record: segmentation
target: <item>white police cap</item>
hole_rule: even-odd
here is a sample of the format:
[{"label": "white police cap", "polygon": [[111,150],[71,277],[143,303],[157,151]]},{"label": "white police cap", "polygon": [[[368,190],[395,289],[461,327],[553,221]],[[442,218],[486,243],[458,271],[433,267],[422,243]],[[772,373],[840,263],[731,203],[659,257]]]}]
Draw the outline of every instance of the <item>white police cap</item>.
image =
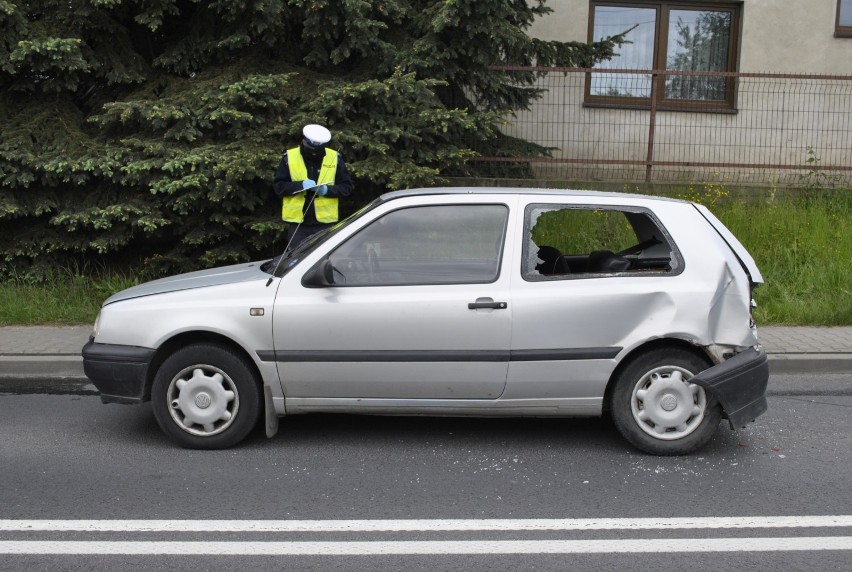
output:
[{"label": "white police cap", "polygon": [[326,128],[317,124],[308,124],[303,129],[303,135],[309,145],[314,146],[321,146],[327,144],[331,138],[331,132]]}]

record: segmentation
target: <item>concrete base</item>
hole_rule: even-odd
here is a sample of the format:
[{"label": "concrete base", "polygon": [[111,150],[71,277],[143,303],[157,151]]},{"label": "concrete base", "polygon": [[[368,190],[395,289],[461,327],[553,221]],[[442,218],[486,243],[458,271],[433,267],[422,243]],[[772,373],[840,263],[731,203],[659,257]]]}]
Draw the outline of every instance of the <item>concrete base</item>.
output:
[{"label": "concrete base", "polygon": [[787,353],[783,354],[768,354],[770,373],[788,374],[819,373],[852,373],[852,353],[814,354],[804,354]]}]

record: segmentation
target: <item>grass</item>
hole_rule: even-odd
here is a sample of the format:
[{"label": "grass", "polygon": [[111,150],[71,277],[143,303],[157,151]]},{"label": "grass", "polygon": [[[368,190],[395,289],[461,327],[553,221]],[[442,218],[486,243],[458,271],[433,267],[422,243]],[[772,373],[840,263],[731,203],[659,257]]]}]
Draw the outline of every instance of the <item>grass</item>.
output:
[{"label": "grass", "polygon": [[102,273],[96,277],[91,277],[70,271],[60,271],[53,276],[39,283],[32,283],[22,280],[13,280],[0,283],[0,326],[13,325],[57,324],[88,324],[93,323],[103,301],[112,294],[141,282],[137,278],[112,272]]},{"label": "grass", "polygon": [[[692,188],[682,197],[705,203],[743,243],[755,259],[767,283],[754,292],[758,305],[755,315],[759,325],[852,325],[852,191],[786,193],[780,197],[769,191],[760,197],[730,196],[717,186],[707,185],[703,191],[695,192]],[[124,273],[100,271],[91,276],[79,271],[65,269],[37,285],[21,279],[0,282],[0,325],[92,323],[103,300],[113,293],[138,283],[142,278]]]},{"label": "grass", "polygon": [[776,200],[772,195],[762,198],[736,198],[719,202],[710,208],[740,240],[753,256],[764,277],[766,283],[755,291],[757,306],[755,317],[759,324],[814,325],[852,325],[852,191],[841,190],[817,194],[807,193]]}]

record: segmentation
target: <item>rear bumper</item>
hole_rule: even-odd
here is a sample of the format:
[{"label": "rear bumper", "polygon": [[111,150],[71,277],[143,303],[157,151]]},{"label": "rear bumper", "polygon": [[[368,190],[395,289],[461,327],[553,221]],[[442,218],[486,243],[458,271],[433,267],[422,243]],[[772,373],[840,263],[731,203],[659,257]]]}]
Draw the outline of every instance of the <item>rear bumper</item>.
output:
[{"label": "rear bumper", "polygon": [[102,403],[142,403],[146,398],[146,384],[148,369],[155,352],[153,349],[140,347],[97,343],[91,341],[82,348],[84,372],[101,393]]},{"label": "rear bumper", "polygon": [[746,350],[723,362],[702,372],[689,380],[698,385],[717,398],[726,414],[732,429],[742,427],[767,411],[766,393],[769,376],[768,360],[765,351],[759,347]]}]

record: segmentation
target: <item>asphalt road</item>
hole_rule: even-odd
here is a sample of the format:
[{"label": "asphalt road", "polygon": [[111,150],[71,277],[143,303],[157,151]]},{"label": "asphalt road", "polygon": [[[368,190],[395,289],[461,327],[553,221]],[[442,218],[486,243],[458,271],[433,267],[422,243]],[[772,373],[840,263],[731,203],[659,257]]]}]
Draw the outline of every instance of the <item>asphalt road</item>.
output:
[{"label": "asphalt road", "polygon": [[629,447],[607,420],[390,418],[323,415],[284,418],[278,435],[270,440],[257,433],[243,445],[228,451],[205,452],[176,449],[161,433],[148,406],[102,405],[97,397],[86,395],[0,395],[0,570],[167,569],[230,570],[235,568],[308,570],[605,569],[848,570],[852,561],[852,414],[852,375],[773,377],[769,412],[748,428],[734,433],[722,424],[707,450],[688,457],[652,458]]}]

